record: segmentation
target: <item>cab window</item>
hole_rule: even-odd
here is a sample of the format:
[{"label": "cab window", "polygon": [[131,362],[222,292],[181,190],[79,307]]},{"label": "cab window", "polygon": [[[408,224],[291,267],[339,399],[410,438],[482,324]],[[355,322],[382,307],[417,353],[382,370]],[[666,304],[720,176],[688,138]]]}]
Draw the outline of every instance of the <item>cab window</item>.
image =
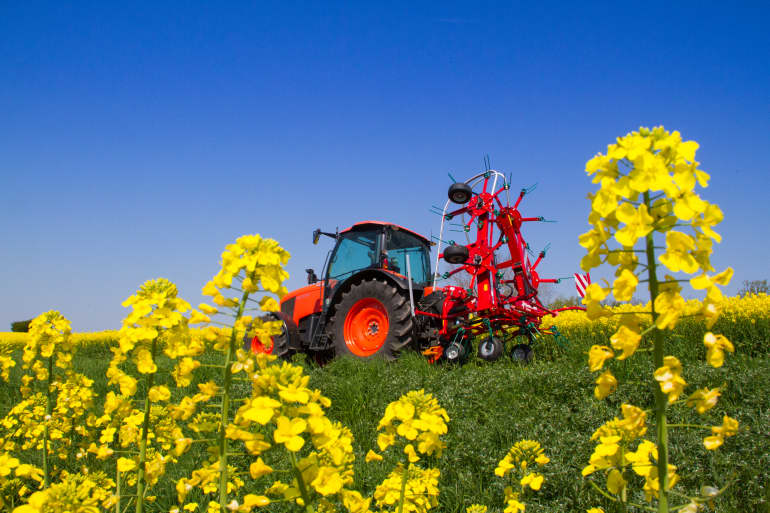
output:
[{"label": "cab window", "polygon": [[412,279],[415,283],[424,284],[428,282],[430,278],[429,249],[426,243],[417,237],[407,232],[400,230],[387,230],[386,252],[389,268],[405,276],[408,276],[406,265],[406,256],[409,255]]},{"label": "cab window", "polygon": [[329,265],[329,277],[335,279],[341,279],[356,271],[375,265],[378,261],[377,254],[377,241],[380,230],[366,230],[364,231],[348,232],[342,235]]}]

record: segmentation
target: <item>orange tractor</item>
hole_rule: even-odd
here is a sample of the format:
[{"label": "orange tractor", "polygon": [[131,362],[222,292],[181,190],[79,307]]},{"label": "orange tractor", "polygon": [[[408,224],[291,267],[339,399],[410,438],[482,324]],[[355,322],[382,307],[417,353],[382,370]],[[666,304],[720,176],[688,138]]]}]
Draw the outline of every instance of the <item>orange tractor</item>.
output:
[{"label": "orange tractor", "polygon": [[[556,279],[541,279],[535,269],[545,256],[544,250],[532,263],[529,258],[529,248],[521,234],[522,223],[545,220],[541,217],[524,218],[517,209],[527,190],[522,190],[513,207],[508,202],[509,185],[503,174],[489,169],[466,181],[451,184],[444,209],[438,212],[442,220],[437,244],[404,227],[379,221],[364,221],[332,234],[318,229],[313,232],[313,243],[317,244],[322,234],[336,241],[324,265],[323,278],[319,279],[313,269],[307,269],[308,285],[284,296],[274,318],[283,322],[282,332],[270,341],[246,340],[245,345],[253,351],[268,352],[285,358],[301,351],[323,361],[334,356],[347,355],[365,359],[375,357],[396,358],[401,350],[411,347],[419,350],[432,360],[462,361],[473,349],[473,341],[478,339],[478,356],[487,360],[495,360],[505,352],[506,343],[512,341],[511,357],[526,361],[532,357],[531,344],[535,336],[541,333],[559,334],[554,328],[540,329],[542,317],[566,309],[550,310],[540,302],[537,294],[540,283],[560,281]],[[454,219],[463,221],[459,224],[467,238],[465,246],[450,240],[442,253],[444,225]],[[445,280],[459,273],[465,273],[468,287],[453,285],[437,286],[438,280]],[[435,273],[431,272],[430,247],[437,245]],[[438,270],[441,259],[455,268],[441,274]]]}]

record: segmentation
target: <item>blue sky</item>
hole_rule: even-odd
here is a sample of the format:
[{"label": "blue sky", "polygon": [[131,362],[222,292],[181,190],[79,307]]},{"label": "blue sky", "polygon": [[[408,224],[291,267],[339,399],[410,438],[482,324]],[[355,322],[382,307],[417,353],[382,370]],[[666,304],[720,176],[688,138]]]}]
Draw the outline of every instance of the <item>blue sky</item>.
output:
[{"label": "blue sky", "polygon": [[329,244],[311,245],[311,230],[343,228],[363,219],[387,219],[426,234],[438,231],[439,220],[427,208],[444,202],[450,173],[463,179],[480,170],[488,153],[493,167],[512,174],[514,188],[540,184],[521,210],[559,220],[558,224],[528,225],[525,234],[535,248],[552,243],[541,275],[567,276],[576,270],[583,252],[576,237],[587,229],[589,181],[583,171],[585,162],[617,137],[641,126],[663,125],[699,142],[698,160],[713,180],[701,196],[722,206],[726,216],[712,261],[719,270],[730,264],[737,271],[728,292],[735,293],[743,280],[768,278],[766,227],[770,221],[765,196],[770,167],[770,9],[767,3],[690,2],[549,4],[477,2],[458,3],[150,2],[121,3],[3,2],[0,11],[0,329],[49,309],[59,309],[79,331],[118,328],[126,312],[119,304],[146,280],[162,275],[178,284],[182,296],[197,305],[201,287],[217,270],[221,249],[241,234],[256,233],[275,238],[291,252],[289,288],[303,286],[307,266],[320,270]]}]

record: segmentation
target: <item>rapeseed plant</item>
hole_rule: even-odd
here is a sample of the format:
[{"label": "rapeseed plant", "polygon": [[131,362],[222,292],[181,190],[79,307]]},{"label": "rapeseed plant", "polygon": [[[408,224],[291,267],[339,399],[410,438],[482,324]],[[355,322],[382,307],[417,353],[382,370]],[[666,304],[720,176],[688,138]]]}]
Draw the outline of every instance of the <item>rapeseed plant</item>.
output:
[{"label": "rapeseed plant", "polygon": [[[438,480],[441,472],[436,468],[424,469],[415,464],[426,456],[441,457],[446,446],[440,437],[447,432],[448,413],[431,394],[421,390],[409,392],[387,406],[384,415],[378,425],[378,431],[382,431],[378,436],[377,443],[381,452],[392,446],[402,448],[402,460],[381,484],[375,490],[373,498],[380,507],[396,506],[396,512],[423,513],[438,505]],[[367,461],[381,461],[383,456],[371,450],[366,457]]]},{"label": "rapeseed plant", "polygon": [[[147,491],[158,482],[168,463],[175,461],[170,445],[183,438],[183,430],[172,413],[174,405],[168,405],[172,393],[163,379],[167,372],[158,365],[158,357],[163,353],[172,361],[193,357],[203,352],[203,344],[191,339],[188,326],[190,320],[184,314],[191,310],[190,304],[179,297],[176,286],[166,279],[161,278],[145,282],[136,293],[123,302],[123,306],[131,308],[119,332],[118,344],[111,348],[113,356],[107,371],[108,383],[118,387],[120,394],[110,391],[105,398],[103,413],[94,424],[102,429],[98,443],[93,443],[88,449],[100,459],[112,458],[117,452],[116,466],[117,508],[121,508],[120,499],[126,496],[135,501],[136,513],[144,512],[146,502],[155,500]],[[135,494],[122,494],[121,489],[123,482],[135,488]],[[142,379],[143,398],[135,400],[139,383],[135,375]],[[142,408],[134,407],[137,402],[141,402]]]},{"label": "rapeseed plant", "polygon": [[[680,134],[657,127],[652,130],[644,128],[620,138],[608,147],[607,154],[599,154],[586,164],[586,171],[600,187],[590,198],[592,207],[588,220],[593,229],[580,236],[580,244],[588,250],[580,265],[587,271],[606,263],[616,268],[613,285],[593,283],[587,288],[584,302],[588,318],[594,320],[616,315],[616,331],[610,338],[610,345],[593,345],[588,352],[588,365],[592,372],[603,371],[596,380],[595,396],[602,400],[616,390],[618,383],[610,368],[610,361],[629,358],[639,351],[652,351],[655,371],[650,377],[655,386],[653,415],[655,442],[644,439],[647,412],[628,404],[622,405],[623,419],[616,418],[600,427],[591,438],[599,442],[582,475],[587,476],[601,470],[606,476],[605,488],[590,482],[605,497],[620,504],[623,509],[630,505],[648,508],[630,501],[628,493],[631,472],[644,478],[643,492],[647,501],[657,498],[660,513],[687,508],[703,499],[693,496],[688,504],[672,508],[669,504],[669,492],[678,480],[677,467],[669,462],[668,424],[666,410],[669,405],[683,403],[693,406],[701,415],[714,406],[719,395],[719,390],[700,389],[685,400],[679,400],[687,385],[681,363],[677,356],[666,354],[665,337],[685,315],[701,317],[710,329],[723,309],[724,298],[719,288],[728,284],[733,274],[731,267],[715,275],[710,260],[714,242],[720,242],[721,237],[713,228],[724,219],[719,207],[704,200],[695,192],[696,185],[707,187],[709,175],[700,169],[695,157],[698,144],[693,141],[682,141]],[[721,367],[725,351],[732,352],[734,347],[725,337],[708,332],[703,341],[707,348],[707,361],[714,367]],[[630,302],[640,283],[646,283],[650,300],[645,306],[627,306],[614,312],[600,304],[611,292],[616,301]],[[737,422],[726,416],[722,427],[711,428],[713,434],[703,441],[709,451],[722,444],[724,437],[737,433]],[[680,283],[687,282],[695,289],[707,291],[696,312],[682,297]],[[696,274],[690,279],[677,279],[672,275],[658,276],[661,265],[673,273]],[[634,451],[631,446],[640,440]]]},{"label": "rapeseed plant", "polygon": [[[503,513],[518,513],[524,511],[526,505],[522,500],[528,488],[534,491],[539,491],[544,482],[544,476],[532,469],[547,464],[550,460],[545,454],[539,442],[531,440],[521,440],[513,445],[502,460],[500,460],[494,472],[496,476],[504,478],[509,476],[512,481],[512,485],[505,487],[504,491],[506,506]],[[513,490],[517,484],[518,491]]]},{"label": "rapeseed plant", "polygon": [[[290,255],[272,239],[263,239],[258,235],[245,235],[228,245],[222,255],[220,271],[203,287],[203,294],[211,297],[215,306],[202,303],[191,321],[209,323],[201,338],[215,350],[224,354],[224,363],[216,367],[222,370],[220,383],[206,383],[197,396],[183,399],[175,413],[183,419],[188,419],[196,412],[198,402],[212,406],[211,399],[216,397],[219,414],[204,411],[197,414],[189,425],[200,433],[211,433],[214,438],[199,440],[213,443],[210,449],[212,459],[186,479],[178,480],[177,487],[179,502],[183,504],[189,491],[197,487],[205,494],[218,492],[218,501],[210,501],[207,507],[213,511],[225,510],[250,511],[253,507],[264,506],[270,502],[266,497],[247,494],[240,503],[229,499],[229,493],[242,487],[243,481],[227,462],[230,456],[242,454],[231,452],[231,442],[243,442],[246,455],[257,456],[270,446],[263,434],[248,430],[257,419],[233,417],[234,403],[240,400],[234,394],[233,384],[235,380],[253,381],[267,362],[238,348],[241,340],[259,335],[266,338],[280,332],[280,323],[253,316],[248,313],[257,310],[267,313],[278,311],[278,301],[269,295],[265,295],[258,301],[251,296],[256,293],[272,293],[280,298],[288,292],[283,283],[289,276],[283,268]],[[284,417],[278,430],[280,441],[288,448],[294,448],[299,443],[297,439],[307,426],[301,424],[301,420]],[[190,360],[183,361],[174,373],[178,381],[186,381],[190,371],[201,363]],[[232,321],[228,323],[212,323],[210,316],[218,314],[230,317]],[[185,450],[192,441],[187,441],[179,447],[181,452]],[[250,377],[238,378],[239,372]]]},{"label": "rapeseed plant", "polygon": [[[59,475],[60,467],[54,458],[65,461],[76,448],[78,458],[82,457],[88,444],[93,418],[90,412],[93,402],[92,380],[72,370],[73,349],[70,337],[70,322],[57,311],[49,311],[38,316],[30,323],[30,331],[23,349],[22,362],[23,373],[20,390],[23,399],[11,409],[0,422],[1,441],[0,454],[0,506],[13,506],[19,498],[25,498],[34,486],[49,487],[53,478]],[[40,453],[41,468],[29,463],[23,463],[12,454],[31,450]]]}]

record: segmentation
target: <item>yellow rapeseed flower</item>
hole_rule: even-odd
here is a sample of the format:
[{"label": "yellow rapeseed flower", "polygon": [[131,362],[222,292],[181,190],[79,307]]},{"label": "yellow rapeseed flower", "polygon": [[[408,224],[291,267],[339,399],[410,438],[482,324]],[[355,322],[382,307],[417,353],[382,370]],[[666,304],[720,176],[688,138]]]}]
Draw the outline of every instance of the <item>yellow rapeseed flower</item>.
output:
[{"label": "yellow rapeseed flower", "polygon": [[284,416],[281,416],[276,419],[276,428],[273,435],[276,442],[283,444],[289,451],[296,452],[300,450],[305,443],[304,439],[300,436],[307,428],[307,422],[300,418],[296,418],[290,419]]},{"label": "yellow rapeseed flower", "polygon": [[672,403],[680,396],[684,388],[687,384],[685,380],[681,377],[682,367],[680,362],[675,356],[664,356],[664,365],[656,370],[654,374],[654,379],[659,383],[661,391],[668,395],[668,402]]}]

